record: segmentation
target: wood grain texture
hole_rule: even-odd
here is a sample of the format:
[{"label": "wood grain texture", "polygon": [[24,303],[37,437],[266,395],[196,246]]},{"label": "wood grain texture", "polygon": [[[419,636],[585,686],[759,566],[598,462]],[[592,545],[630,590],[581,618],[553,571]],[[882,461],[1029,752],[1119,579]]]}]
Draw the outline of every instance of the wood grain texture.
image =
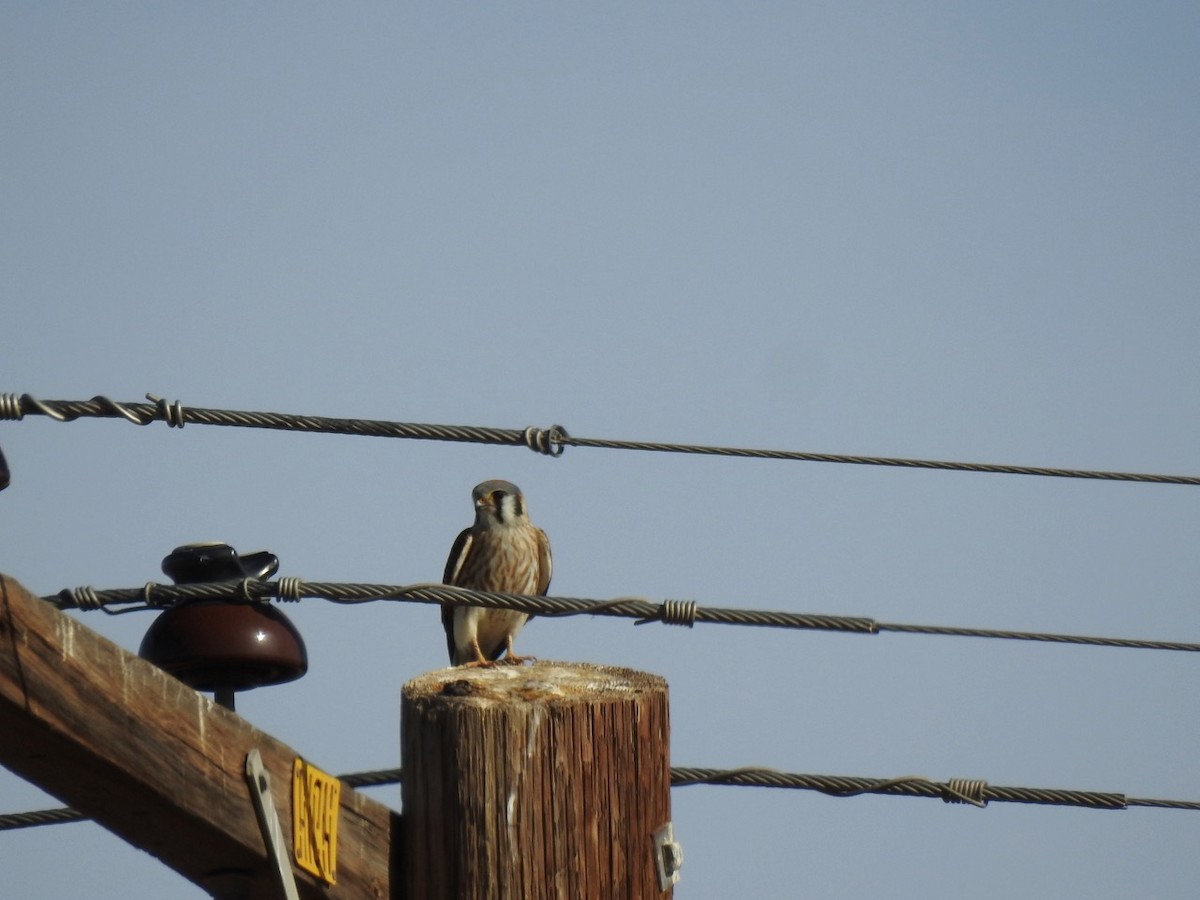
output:
[{"label": "wood grain texture", "polygon": [[[276,898],[244,774],[246,753],[257,746],[272,781],[272,791],[289,848],[291,840],[291,767],[297,753],[164,672],[110,642],[0,574],[0,763],[76,808],[210,892],[230,897]],[[342,786],[336,884],[329,888],[296,868],[302,898],[399,898],[399,818],[392,810]]]},{"label": "wood grain texture", "polygon": [[659,889],[651,834],[670,819],[669,723],[667,685],[660,677],[625,669],[589,665],[539,662],[531,666],[441,670],[410,681],[404,688],[402,704],[406,876],[409,897],[483,900],[652,900],[672,895]]}]

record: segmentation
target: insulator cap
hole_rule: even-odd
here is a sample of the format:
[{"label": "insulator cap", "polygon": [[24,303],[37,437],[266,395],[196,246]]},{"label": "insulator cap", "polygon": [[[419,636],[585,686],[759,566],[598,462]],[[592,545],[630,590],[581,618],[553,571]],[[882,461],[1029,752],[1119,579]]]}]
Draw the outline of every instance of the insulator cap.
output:
[{"label": "insulator cap", "polygon": [[[198,691],[239,691],[296,680],[307,672],[307,651],[299,632],[283,612],[266,603],[233,602],[221,600],[186,600],[168,608],[154,621],[141,642],[139,654]],[[279,559],[265,550],[241,556],[227,544],[217,542],[183,545],[163,559],[162,570],[177,584],[267,579],[279,569]]]}]

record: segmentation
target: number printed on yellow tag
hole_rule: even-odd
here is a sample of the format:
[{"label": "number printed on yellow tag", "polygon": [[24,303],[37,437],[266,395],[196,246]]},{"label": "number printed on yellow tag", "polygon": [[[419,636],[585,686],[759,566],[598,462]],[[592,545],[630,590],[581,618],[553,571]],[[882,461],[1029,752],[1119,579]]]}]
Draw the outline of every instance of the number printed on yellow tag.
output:
[{"label": "number printed on yellow tag", "polygon": [[292,812],[294,857],[298,866],[329,884],[335,884],[337,840],[341,782],[298,757],[293,766]]}]

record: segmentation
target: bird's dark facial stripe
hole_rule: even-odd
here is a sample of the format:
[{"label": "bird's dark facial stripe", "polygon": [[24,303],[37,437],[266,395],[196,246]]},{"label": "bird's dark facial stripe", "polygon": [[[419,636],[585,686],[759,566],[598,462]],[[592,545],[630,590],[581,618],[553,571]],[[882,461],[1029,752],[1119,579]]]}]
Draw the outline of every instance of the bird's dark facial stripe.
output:
[{"label": "bird's dark facial stripe", "polygon": [[523,499],[519,493],[512,493],[501,490],[493,491],[489,496],[496,519],[500,522],[505,523],[519,519],[524,513]]}]

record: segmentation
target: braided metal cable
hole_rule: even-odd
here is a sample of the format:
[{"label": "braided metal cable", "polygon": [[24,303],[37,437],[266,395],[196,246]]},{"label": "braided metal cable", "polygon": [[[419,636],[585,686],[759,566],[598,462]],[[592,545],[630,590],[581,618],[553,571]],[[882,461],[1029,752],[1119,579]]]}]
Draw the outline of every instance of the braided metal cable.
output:
[{"label": "braided metal cable", "polygon": [[186,422],[208,425],[337,434],[524,446],[548,456],[561,456],[567,433],[560,425],[547,428],[506,429],[471,426],[435,425],[373,420],[298,415],[279,413],[184,407],[177,401],[174,405],[148,394],[149,403],[119,403],[101,395],[86,401],[58,401],[40,400],[28,394],[20,395],[0,395],[0,418],[21,420],[26,414],[41,414],[64,423],[83,417],[122,418],[136,425],[147,425],[159,419],[179,428]]},{"label": "braided metal cable", "polygon": [[[872,793],[939,798],[949,803],[967,803],[981,807],[990,801],[1076,806],[1100,809],[1120,809],[1135,807],[1200,811],[1200,801],[1164,800],[1129,798],[1117,793],[1037,788],[990,786],[985,780],[952,778],[943,783],[918,775],[881,779],[846,776],[809,775],[786,773],[772,768],[746,767],[725,770],[681,767],[671,767],[671,784],[675,787],[703,784],[809,789],[844,798]],[[402,770],[397,768],[364,772],[339,776],[350,787],[372,787],[402,782]]]},{"label": "braided metal cable", "polygon": [[142,587],[99,591],[89,588],[67,589],[43,598],[61,609],[109,609],[110,605],[137,604],[131,609],[154,609],[189,600],[215,599],[233,602],[295,601],[303,597],[345,604],[392,601],[466,605],[519,611],[533,616],[552,617],[591,615],[633,618],[639,624],[656,621],[677,626],[701,623],[871,634],[887,632],[1048,642],[1117,648],[1200,652],[1200,643],[1175,641],[1117,638],[977,628],[879,623],[872,618],[701,606],[692,601],[668,600],[662,603],[639,597],[622,597],[609,600],[483,592],[435,583],[403,585],[326,582],[307,582],[297,578],[282,578],[275,582],[250,580],[236,582],[169,585],[149,583]]},{"label": "braided metal cable", "polygon": [[[1037,788],[992,786],[982,780],[950,779],[944,784],[917,774],[884,779],[875,778],[787,773],[773,768],[745,767],[731,769],[672,767],[670,771],[671,787],[707,785],[813,790],[836,798],[848,798],[871,794],[916,797],[939,798],[949,803],[967,803],[983,808],[990,801],[1079,807],[1095,809],[1122,810],[1132,807],[1200,811],[1200,801],[1128,798],[1119,793]],[[88,820],[86,816],[70,807],[0,815],[0,831]],[[403,775],[400,767],[352,773],[337,777],[350,788],[376,787],[400,783]]]},{"label": "braided metal cable", "polygon": [[550,457],[559,457],[567,447],[667,452],[745,458],[815,462],[1116,481],[1200,486],[1200,476],[1174,475],[856,455],[576,437],[570,435],[560,424],[544,430],[533,426],[517,429],[427,424],[187,407],[146,394],[151,403],[119,403],[101,395],[85,401],[40,400],[28,394],[0,394],[0,419],[20,420],[26,415],[39,414],[64,422],[82,417],[121,418],[142,426],[160,419],[175,428],[185,423],[382,437],[523,446]]},{"label": "braided metal cable", "polygon": [[402,781],[402,770],[398,768],[352,773],[339,776],[339,780],[351,788],[373,787],[397,784]]},{"label": "braided metal cable", "polygon": [[[990,801],[1074,806],[1098,809],[1124,809],[1133,804],[1151,805],[1140,801],[1128,801],[1123,794],[1070,790],[1016,787],[1000,787],[957,779],[943,784],[921,776],[906,776],[888,779],[787,773],[772,769],[751,767],[728,770],[672,767],[672,786],[685,786],[701,784],[769,787],[811,790],[837,797],[846,797],[873,794],[936,798],[970,802],[982,806]],[[1176,801],[1167,808],[1200,810],[1200,803]]]},{"label": "braided metal cable", "polygon": [[964,462],[924,459],[822,453],[637,441],[567,437],[562,441],[566,446],[696,454],[761,459],[799,461],[959,471],[981,473],[1008,474],[1100,480],[1189,485],[1200,485],[1200,476],[1171,475],[1063,468]]},{"label": "braided metal cable", "polygon": [[[532,615],[549,617],[587,614],[631,618],[679,624],[698,622],[735,625],[874,633],[874,620],[856,617],[698,606],[691,601],[668,600],[664,604],[637,597],[624,597],[610,600],[484,592],[435,583],[400,585],[303,581],[291,578],[283,583],[264,581],[154,585],[152,594],[154,607],[195,599],[217,599],[230,601],[311,598],[346,604],[392,600],[439,604],[458,604],[520,611]],[[152,593],[145,588],[92,591],[100,604],[145,603]],[[57,594],[42,598],[63,609],[80,608],[76,601],[76,589],[65,589]]]},{"label": "braided metal cable", "polygon": [[1200,644],[1187,642],[1100,637],[1065,634],[959,627],[889,623],[876,623],[876,631],[943,636],[956,636],[1100,646],[1120,648],[1183,651],[1200,651]]},{"label": "braided metal cable", "polygon": [[1200,801],[1188,801],[1165,799],[1141,798],[1126,798],[1127,807],[1170,809],[1200,811]]},{"label": "braided metal cable", "polygon": [[[47,825],[86,821],[90,818],[76,809],[64,807],[44,810],[0,815],[0,831],[10,830]],[[395,768],[354,773],[339,776],[339,780],[351,788],[360,788],[390,785],[401,782],[401,769]]]},{"label": "braided metal cable", "polygon": [[0,831],[17,829],[55,824],[64,824],[74,822],[85,821],[89,818],[77,810],[70,808],[57,808],[44,810],[0,815]]}]

